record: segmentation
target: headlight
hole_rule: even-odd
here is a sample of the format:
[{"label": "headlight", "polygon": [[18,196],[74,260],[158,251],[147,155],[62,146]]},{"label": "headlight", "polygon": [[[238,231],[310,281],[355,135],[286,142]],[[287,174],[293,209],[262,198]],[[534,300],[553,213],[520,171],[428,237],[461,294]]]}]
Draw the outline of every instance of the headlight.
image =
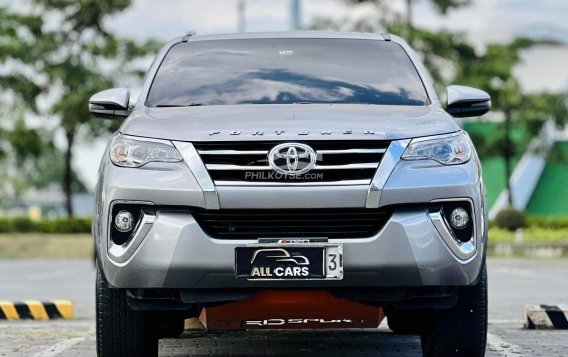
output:
[{"label": "headlight", "polygon": [[460,133],[454,136],[435,138],[425,140],[420,138],[414,139],[404,152],[402,158],[406,160],[418,160],[431,159],[439,162],[445,165],[451,165],[465,163],[471,158],[472,152],[472,144],[465,133]]},{"label": "headlight", "polygon": [[177,162],[182,161],[182,157],[173,145],[169,144],[151,141],[130,139],[120,135],[116,135],[112,140],[110,150],[110,156],[111,160],[115,165],[125,167],[139,167],[151,162]]}]

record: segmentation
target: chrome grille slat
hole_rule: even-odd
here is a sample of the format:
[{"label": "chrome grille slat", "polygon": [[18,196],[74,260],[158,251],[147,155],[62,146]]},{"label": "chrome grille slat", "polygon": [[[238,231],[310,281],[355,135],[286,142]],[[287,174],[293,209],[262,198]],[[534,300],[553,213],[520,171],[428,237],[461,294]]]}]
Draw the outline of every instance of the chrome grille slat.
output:
[{"label": "chrome grille slat", "polygon": [[343,150],[318,150],[317,153],[320,154],[344,154],[363,153],[379,153],[381,154],[386,152],[386,149],[347,149]]},{"label": "chrome grille slat", "polygon": [[[331,170],[358,169],[377,168],[380,162],[373,162],[371,163],[357,164],[335,165],[316,165],[313,170]],[[246,166],[234,165],[212,164],[205,165],[208,170],[271,170],[271,166]]]},{"label": "chrome grille slat", "polygon": [[376,169],[378,167],[379,163],[380,162],[373,162],[369,163],[352,164],[340,165],[316,165],[313,170],[337,170],[358,169],[367,169],[372,168]]},{"label": "chrome grille slat", "polygon": [[244,150],[246,151],[240,150],[202,150],[198,151],[200,155],[267,155],[269,151],[261,150]]},{"label": "chrome grille slat", "polygon": [[238,165],[220,164],[207,164],[206,166],[208,170],[271,170],[271,166],[242,166]]},{"label": "chrome grille slat", "polygon": [[315,141],[297,141],[296,143],[310,146],[315,152],[317,156],[315,165],[311,171],[300,177],[288,176],[284,174],[278,174],[269,164],[269,153],[275,147],[286,142],[279,141],[223,142],[211,142],[193,143],[196,149],[216,186],[233,186],[322,185],[369,185],[390,143],[386,141],[363,140],[355,141],[344,140],[336,141],[325,140]]},{"label": "chrome grille slat", "polygon": [[[267,155],[270,151],[260,150],[200,150],[198,154],[205,155]],[[344,154],[367,153],[379,153],[381,154],[386,152],[386,149],[347,149],[343,150],[318,150],[317,153],[320,154]]]},{"label": "chrome grille slat", "polygon": [[[226,181],[218,180],[214,182],[218,186],[260,186],[258,185],[267,186],[320,186],[323,184],[320,182],[263,182],[259,184],[258,182],[236,181]],[[333,181],[329,181],[325,182],[325,185],[336,186],[367,185],[371,184],[370,183],[371,179],[365,179],[361,180],[353,180]]]}]

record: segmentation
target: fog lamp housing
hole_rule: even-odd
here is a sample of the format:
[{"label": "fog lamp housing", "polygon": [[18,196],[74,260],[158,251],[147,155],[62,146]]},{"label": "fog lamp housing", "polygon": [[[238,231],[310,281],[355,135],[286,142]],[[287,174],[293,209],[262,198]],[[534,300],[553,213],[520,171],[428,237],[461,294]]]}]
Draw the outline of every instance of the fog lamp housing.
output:
[{"label": "fog lamp housing", "polygon": [[111,203],[111,208],[109,220],[109,227],[110,241],[116,245],[122,245],[128,242],[131,237],[138,228],[143,211],[155,212],[154,206],[150,204],[146,204],[145,202],[119,202],[121,201]]},{"label": "fog lamp housing", "polygon": [[457,207],[451,212],[450,217],[450,222],[453,227],[457,229],[461,229],[465,227],[466,227],[470,220],[469,214],[468,214],[466,210],[460,207]]},{"label": "fog lamp housing", "polygon": [[453,236],[456,241],[464,243],[472,241],[475,237],[475,220],[473,202],[467,199],[448,199],[444,200],[437,200],[432,202],[432,206],[429,209],[430,213],[436,212],[440,214],[440,219],[443,219],[444,225],[448,231]]},{"label": "fog lamp housing", "polygon": [[134,215],[130,212],[126,210],[122,210],[117,213],[115,217],[114,222],[115,227],[118,231],[123,233],[131,231],[135,224],[135,220]]}]

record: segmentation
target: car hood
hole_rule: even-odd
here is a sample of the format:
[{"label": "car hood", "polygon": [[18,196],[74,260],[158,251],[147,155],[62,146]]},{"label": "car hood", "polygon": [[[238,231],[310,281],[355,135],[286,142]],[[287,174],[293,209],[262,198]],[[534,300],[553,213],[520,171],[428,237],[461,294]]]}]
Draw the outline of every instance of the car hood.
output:
[{"label": "car hood", "polygon": [[355,139],[393,140],[456,132],[459,128],[450,115],[437,106],[391,106],[344,104],[300,104],[272,105],[262,104],[260,105],[234,105],[166,108],[146,108],[135,110],[123,125],[120,131],[125,134],[136,136],[179,141],[225,141],[248,140],[320,140]]}]

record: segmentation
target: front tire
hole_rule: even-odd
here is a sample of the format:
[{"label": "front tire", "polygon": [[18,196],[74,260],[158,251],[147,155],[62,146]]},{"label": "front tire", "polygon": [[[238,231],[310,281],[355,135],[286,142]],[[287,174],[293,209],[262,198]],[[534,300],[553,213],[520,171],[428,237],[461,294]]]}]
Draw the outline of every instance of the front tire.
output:
[{"label": "front tire", "polygon": [[476,285],[461,288],[456,306],[450,309],[432,311],[429,323],[421,335],[422,349],[424,357],[447,356],[481,357],[485,355],[487,336],[487,278],[486,267],[484,263],[480,279]]},{"label": "front tire", "polygon": [[96,298],[96,322],[97,356],[102,357],[154,357],[158,355],[158,338],[149,314],[144,312],[131,310],[127,303],[125,290],[111,288],[102,273],[97,263]]}]

